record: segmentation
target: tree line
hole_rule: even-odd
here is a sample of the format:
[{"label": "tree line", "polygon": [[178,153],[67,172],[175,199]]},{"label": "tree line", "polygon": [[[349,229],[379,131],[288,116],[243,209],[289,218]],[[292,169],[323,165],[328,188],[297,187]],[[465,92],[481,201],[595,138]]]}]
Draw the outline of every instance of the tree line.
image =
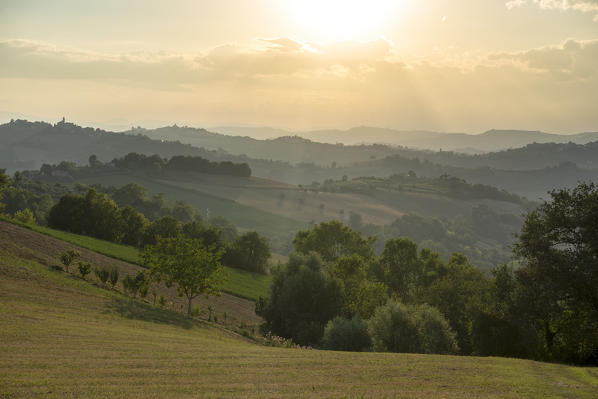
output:
[{"label": "tree line", "polygon": [[167,171],[178,172],[191,172],[242,177],[250,177],[252,173],[251,169],[247,163],[234,163],[230,161],[210,161],[199,156],[191,156],[177,155],[170,158],[163,158],[156,154],[152,155],[148,155],[132,152],[120,158],[114,158],[111,162],[104,163],[99,160],[96,155],[90,155],[87,166],[78,167],[75,163],[64,161],[56,165],[43,164],[39,172],[43,176],[61,176],[66,173],[70,176],[77,174],[82,175],[99,170],[115,169],[138,171],[155,174]]}]

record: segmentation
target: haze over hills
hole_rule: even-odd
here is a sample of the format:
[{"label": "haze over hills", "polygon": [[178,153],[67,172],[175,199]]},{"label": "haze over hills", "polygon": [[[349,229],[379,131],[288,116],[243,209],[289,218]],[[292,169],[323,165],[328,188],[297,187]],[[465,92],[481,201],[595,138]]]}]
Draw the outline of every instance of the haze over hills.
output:
[{"label": "haze over hills", "polygon": [[[364,176],[388,177],[392,175],[413,171],[420,176],[435,177],[445,174],[462,178],[474,183],[489,184],[534,199],[544,195],[555,186],[571,187],[581,180],[594,180],[598,175],[598,142],[583,144],[530,144],[520,148],[474,155],[443,151],[422,150],[384,145],[348,145],[321,143],[298,137],[285,137],[267,140],[259,140],[248,137],[228,136],[201,129],[174,126],[155,129],[133,129],[123,134],[91,128],[85,128],[66,122],[54,124],[18,120],[0,126],[0,168],[6,168],[10,174],[17,170],[39,169],[43,163],[55,163],[69,161],[85,164],[93,153],[104,163],[131,152],[168,157],[175,155],[199,156],[212,161],[229,161],[249,164],[255,176],[291,184],[307,184],[328,179],[354,178]],[[494,132],[484,136],[516,137],[516,133]],[[574,136],[587,140],[592,134]]]},{"label": "haze over hills", "polygon": [[490,130],[480,134],[452,133],[447,133],[419,130],[408,131],[374,127],[362,126],[344,130],[333,129],[305,131],[289,131],[267,127],[214,127],[213,131],[229,135],[242,136],[248,136],[258,138],[272,138],[296,135],[314,141],[333,144],[340,143],[347,145],[370,144],[383,144],[404,146],[418,149],[441,150],[468,153],[480,153],[497,151],[521,147],[534,143],[568,143],[585,144],[598,140],[598,132],[588,132],[573,134],[555,134],[538,131],[512,130]]}]

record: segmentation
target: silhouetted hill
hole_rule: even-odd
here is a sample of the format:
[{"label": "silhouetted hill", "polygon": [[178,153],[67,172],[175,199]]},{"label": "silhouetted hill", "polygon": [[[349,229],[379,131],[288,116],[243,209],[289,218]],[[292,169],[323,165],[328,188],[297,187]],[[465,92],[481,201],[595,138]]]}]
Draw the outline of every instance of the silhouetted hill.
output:
[{"label": "silhouetted hill", "polygon": [[426,131],[407,131],[370,127],[358,127],[346,130],[326,130],[302,132],[296,134],[315,141],[332,143],[341,142],[347,144],[370,143],[379,143],[404,146],[420,149],[452,151],[477,154],[475,153],[491,152],[521,147],[534,143],[569,143],[584,144],[598,140],[598,132],[584,133],[569,135],[563,135],[553,134],[536,131],[506,130],[491,130],[481,134],[445,133]]},{"label": "silhouetted hill", "polygon": [[277,160],[294,163],[309,162],[327,166],[334,162],[338,164],[343,163],[349,163],[376,158],[381,158],[397,153],[394,148],[384,145],[366,145],[346,146],[342,144],[332,144],[315,142],[298,136],[285,136],[272,139],[260,140],[245,136],[232,136],[210,132],[204,129],[172,126],[156,129],[136,129],[125,132],[127,134],[143,134],[153,139],[162,140],[179,141],[183,143],[214,150],[223,149],[227,152],[236,155],[244,154],[252,158]]},{"label": "silhouetted hill", "polygon": [[5,168],[9,171],[28,169],[39,169],[43,163],[58,163],[62,161],[68,161],[80,163],[86,163],[90,155],[94,154],[101,160],[107,161],[117,157],[121,157],[131,152],[149,155],[157,154],[163,157],[171,157],[177,155],[186,155],[201,156],[210,160],[227,160],[220,154],[177,142],[153,140],[143,135],[127,135],[86,127],[86,128],[67,122],[60,122],[54,125],[46,122],[30,122],[22,120],[17,120],[0,126],[0,168]]},{"label": "silhouetted hill", "polygon": [[[202,129],[175,126],[150,130],[138,128],[124,134],[83,127],[64,122],[53,125],[48,123],[18,120],[0,126],[0,168],[6,168],[10,174],[15,170],[38,169],[44,163],[58,163],[65,160],[85,164],[92,153],[105,162],[132,152],[149,155],[157,154],[164,158],[179,155],[194,155],[213,161],[228,161],[248,164],[255,176],[292,184],[307,184],[328,179],[340,179],[345,175],[351,178],[363,176],[387,177],[397,173],[406,173],[411,170],[421,176],[436,177],[447,174],[476,183],[493,185],[533,199],[545,194],[550,189],[573,186],[580,180],[595,180],[598,175],[598,141],[586,144],[562,143],[529,144],[524,147],[484,154],[470,155],[448,151],[433,151],[381,145],[360,145],[354,146],[320,143],[295,136],[266,140],[222,135]],[[509,138],[520,134],[513,131],[492,131],[480,136]],[[528,132],[526,138],[537,138],[547,134],[539,132]],[[591,139],[592,133],[577,136]]]}]

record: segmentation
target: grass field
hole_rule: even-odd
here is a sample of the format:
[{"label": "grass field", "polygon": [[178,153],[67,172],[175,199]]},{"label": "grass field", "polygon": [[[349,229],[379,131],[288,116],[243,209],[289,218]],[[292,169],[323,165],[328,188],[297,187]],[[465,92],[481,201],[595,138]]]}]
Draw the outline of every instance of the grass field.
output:
[{"label": "grass field", "polygon": [[258,346],[206,323],[198,323],[174,313],[123,297],[62,273],[53,272],[35,261],[0,255],[0,397],[5,398],[108,398],[270,397],[374,397],[397,398],[595,398],[598,391],[598,370],[514,359],[338,352],[274,348]]},{"label": "grass field", "polygon": [[[42,226],[34,225],[27,225],[10,220],[0,216],[1,221],[13,223],[18,225],[96,252],[113,258],[136,264],[140,263],[140,250],[134,247],[114,243],[101,240],[94,238],[57,230]],[[222,288],[223,291],[246,299],[256,300],[261,296],[267,296],[271,280],[271,276],[262,275],[228,267],[225,267],[228,275],[228,279]]]}]

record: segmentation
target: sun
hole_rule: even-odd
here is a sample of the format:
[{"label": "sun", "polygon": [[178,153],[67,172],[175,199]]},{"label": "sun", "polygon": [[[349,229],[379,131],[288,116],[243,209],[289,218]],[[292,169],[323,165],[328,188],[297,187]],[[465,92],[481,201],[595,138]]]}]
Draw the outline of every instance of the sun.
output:
[{"label": "sun", "polygon": [[365,40],[383,35],[385,30],[391,26],[393,22],[397,20],[404,9],[408,0],[292,0],[290,4],[293,17],[301,25],[321,40],[330,41],[357,40]]}]

